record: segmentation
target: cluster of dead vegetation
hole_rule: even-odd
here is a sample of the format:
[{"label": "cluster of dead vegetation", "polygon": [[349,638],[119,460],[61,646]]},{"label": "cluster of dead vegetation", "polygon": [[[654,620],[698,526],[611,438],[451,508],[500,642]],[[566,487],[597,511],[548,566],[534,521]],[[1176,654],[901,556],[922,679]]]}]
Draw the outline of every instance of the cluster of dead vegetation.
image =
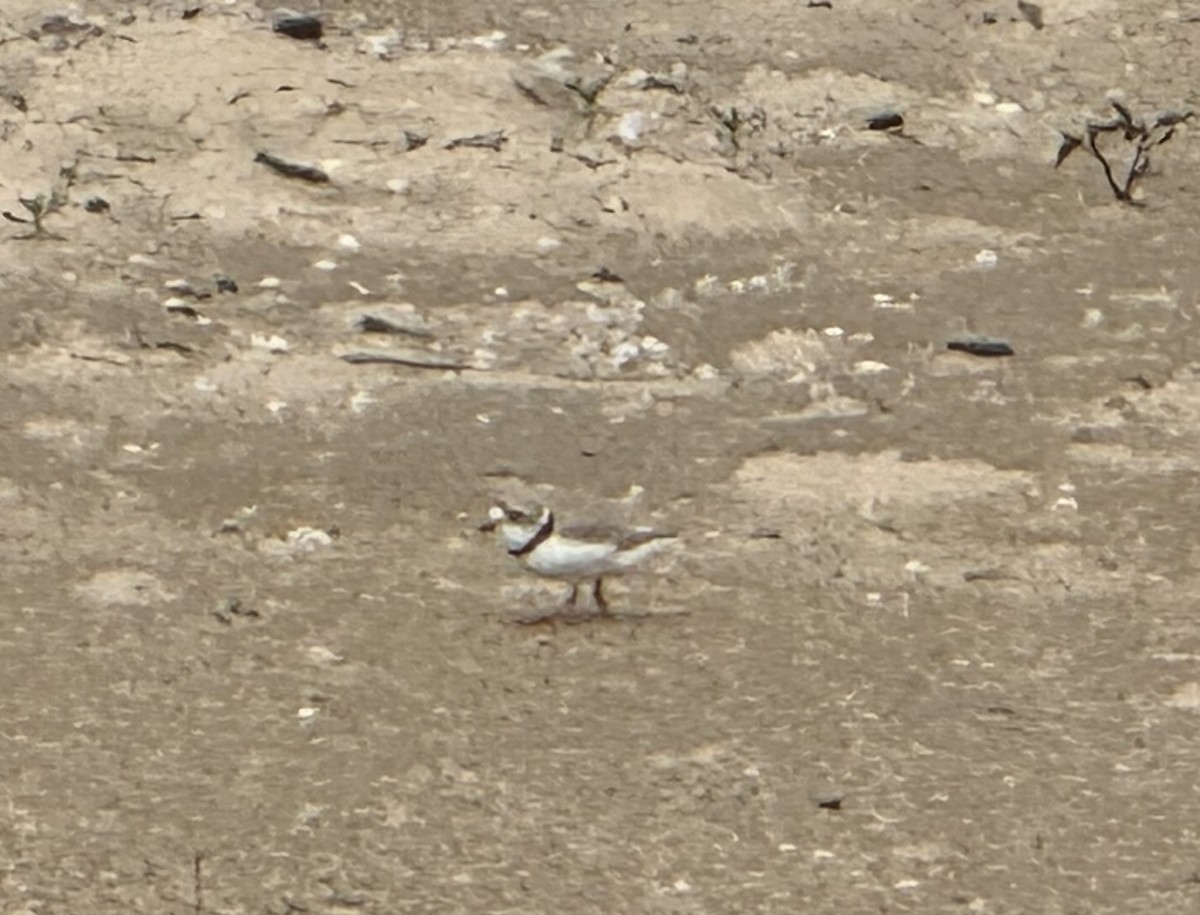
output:
[{"label": "cluster of dead vegetation", "polygon": [[[1192,118],[1195,112],[1170,110],[1159,112],[1151,118],[1136,117],[1122,102],[1112,100],[1110,104],[1116,113],[1112,118],[1102,121],[1087,121],[1081,133],[1062,132],[1063,139],[1054,164],[1056,169],[1077,149],[1083,148],[1099,162],[1109,186],[1118,200],[1126,203],[1137,204],[1134,194],[1136,183],[1149,172],[1151,165],[1151,152],[1170,141],[1176,134],[1178,127]],[[1122,164],[1119,148],[1113,149],[1114,143],[1103,141],[1114,137],[1125,143],[1128,158]]]}]

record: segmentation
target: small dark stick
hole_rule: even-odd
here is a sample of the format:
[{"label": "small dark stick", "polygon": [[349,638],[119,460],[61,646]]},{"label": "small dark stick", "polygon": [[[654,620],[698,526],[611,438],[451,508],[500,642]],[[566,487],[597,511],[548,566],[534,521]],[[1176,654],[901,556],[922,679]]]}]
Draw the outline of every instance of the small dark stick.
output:
[{"label": "small dark stick", "polygon": [[599,282],[610,283],[624,283],[623,278],[607,267],[602,265],[595,270],[590,276],[590,278]]},{"label": "small dark stick", "polygon": [[287,177],[306,181],[312,183],[328,183],[330,179],[327,173],[313,166],[290,162],[266,152],[258,152],[255,157],[255,162],[263,164],[275,171]]},{"label": "small dark stick", "polygon": [[444,149],[450,150],[464,148],[484,148],[499,152],[508,140],[503,130],[497,130],[488,133],[464,137],[453,138],[443,145]]},{"label": "small dark stick", "polygon": [[971,355],[982,357],[1001,357],[1012,356],[1016,353],[1007,342],[1000,340],[976,339],[961,339],[948,341],[947,346],[948,350],[965,352]]},{"label": "small dark stick", "polygon": [[1055,159],[1054,168],[1058,168],[1066,159],[1069,155],[1082,145],[1082,139],[1073,135],[1062,133],[1063,139]]},{"label": "small dark stick", "polygon": [[200,852],[195,852],[193,859],[193,881],[194,901],[193,906],[194,912],[198,915],[204,911],[202,868],[204,854]]}]

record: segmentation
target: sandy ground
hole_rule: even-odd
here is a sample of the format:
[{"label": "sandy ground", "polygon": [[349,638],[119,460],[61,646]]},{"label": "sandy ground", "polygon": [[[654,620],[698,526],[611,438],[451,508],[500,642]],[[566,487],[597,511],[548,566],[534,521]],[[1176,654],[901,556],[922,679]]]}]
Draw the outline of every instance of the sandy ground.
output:
[{"label": "sandy ground", "polygon": [[[48,913],[1190,913],[1200,907],[1200,652],[1194,551],[1200,442],[1196,142],[1187,125],[1154,153],[1131,206],[1117,201],[1086,149],[1052,168],[1061,139],[1122,101],[1137,117],[1193,104],[1200,8],[1191,3],[1045,1],[1038,24],[1000,0],[603,4],[326,3],[321,43],[274,35],[271,11],[241,1],[87,2],[71,9],[8,0],[0,17],[0,205],[2,224],[0,459],[0,913]],[[551,504],[562,518],[676,527],[686,544],[670,564],[611,585],[612,618],[520,625],[563,599],[563,587],[533,579],[477,528],[494,498]],[[970,334],[1006,339],[1016,355],[989,359],[945,349]],[[279,173],[260,154],[319,171],[319,183]],[[883,111],[903,114],[901,131],[865,129]]]}]

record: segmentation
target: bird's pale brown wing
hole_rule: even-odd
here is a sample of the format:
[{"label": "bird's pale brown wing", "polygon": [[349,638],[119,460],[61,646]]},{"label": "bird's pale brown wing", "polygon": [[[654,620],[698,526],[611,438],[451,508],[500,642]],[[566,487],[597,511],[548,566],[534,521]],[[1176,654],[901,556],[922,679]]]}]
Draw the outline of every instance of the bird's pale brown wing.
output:
[{"label": "bird's pale brown wing", "polygon": [[637,547],[655,540],[666,539],[675,539],[678,535],[673,532],[667,532],[645,530],[641,531],[627,532],[618,544],[618,551],[632,550]]},{"label": "bird's pale brown wing", "polygon": [[612,525],[593,523],[569,525],[559,529],[559,533],[566,538],[592,543],[610,542],[618,544],[629,534],[629,530]]},{"label": "bird's pale brown wing", "polygon": [[572,525],[558,531],[562,536],[572,539],[592,543],[608,542],[614,544],[618,550],[628,550],[657,539],[668,539],[676,537],[676,533],[645,530],[633,530],[613,525],[589,523]]}]

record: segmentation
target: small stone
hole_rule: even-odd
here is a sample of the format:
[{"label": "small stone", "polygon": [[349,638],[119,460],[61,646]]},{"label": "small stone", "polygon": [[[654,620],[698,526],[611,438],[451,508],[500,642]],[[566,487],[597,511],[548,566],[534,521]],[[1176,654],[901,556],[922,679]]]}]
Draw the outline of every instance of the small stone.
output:
[{"label": "small stone", "polygon": [[174,278],[164,282],[164,288],[168,289],[181,295],[186,295],[196,297],[198,293],[189,281],[183,278]]},{"label": "small stone", "polygon": [[616,137],[624,143],[631,146],[639,143],[646,126],[646,117],[641,111],[632,111],[624,114],[619,120],[616,131]]},{"label": "small stone", "polygon": [[1044,20],[1042,10],[1040,6],[1026,0],[1018,0],[1018,8],[1024,18],[1034,29],[1039,31],[1044,28]]},{"label": "small stone", "polygon": [[982,269],[993,269],[998,263],[998,255],[994,250],[988,249],[982,249],[974,256],[975,265]]},{"label": "small stone", "polygon": [[299,15],[297,16],[286,16],[277,20],[273,27],[274,32],[298,40],[319,40],[323,35],[323,24],[317,17],[309,15]]},{"label": "small stone", "polygon": [[425,146],[428,141],[428,134],[424,132],[406,129],[401,131],[396,143],[397,148],[402,152],[409,152]]},{"label": "small stone", "polygon": [[884,131],[902,128],[904,124],[904,118],[900,113],[890,110],[885,110],[868,116],[866,122],[867,129],[877,131]]},{"label": "small stone", "polygon": [[259,619],[262,615],[255,609],[247,605],[238,597],[227,597],[220,602],[216,608],[212,611],[212,615],[225,625],[230,625],[235,617]]},{"label": "small stone", "polygon": [[507,36],[505,32],[497,30],[485,35],[477,36],[470,40],[472,44],[485,50],[494,51],[502,49],[507,41]]},{"label": "small stone", "polygon": [[323,646],[312,646],[307,649],[307,654],[311,662],[318,665],[328,666],[340,664],[345,661],[345,657]]},{"label": "small stone", "polygon": [[433,338],[433,333],[427,320],[410,305],[392,305],[384,304],[358,314],[351,319],[351,327],[355,330],[366,333],[397,334],[425,338]]},{"label": "small stone", "polygon": [[177,297],[172,297],[165,300],[162,304],[165,310],[173,314],[177,314],[192,318],[200,321],[203,317],[201,313],[193,306],[182,299]]},{"label": "small stone", "polygon": [[305,526],[288,532],[286,539],[287,544],[296,552],[310,553],[318,549],[330,546],[333,542],[333,538],[327,531]]},{"label": "small stone", "polygon": [[251,335],[251,346],[258,349],[263,349],[275,354],[285,353],[289,351],[290,347],[289,343],[283,338],[277,335],[272,335],[268,336],[256,333]]},{"label": "small stone", "polygon": [[364,35],[362,40],[367,52],[382,60],[390,60],[404,48],[405,36],[401,31],[395,29],[389,32],[375,35]]},{"label": "small stone", "polygon": [[845,797],[845,792],[831,785],[818,785],[809,790],[809,799],[821,809],[840,811]]}]

